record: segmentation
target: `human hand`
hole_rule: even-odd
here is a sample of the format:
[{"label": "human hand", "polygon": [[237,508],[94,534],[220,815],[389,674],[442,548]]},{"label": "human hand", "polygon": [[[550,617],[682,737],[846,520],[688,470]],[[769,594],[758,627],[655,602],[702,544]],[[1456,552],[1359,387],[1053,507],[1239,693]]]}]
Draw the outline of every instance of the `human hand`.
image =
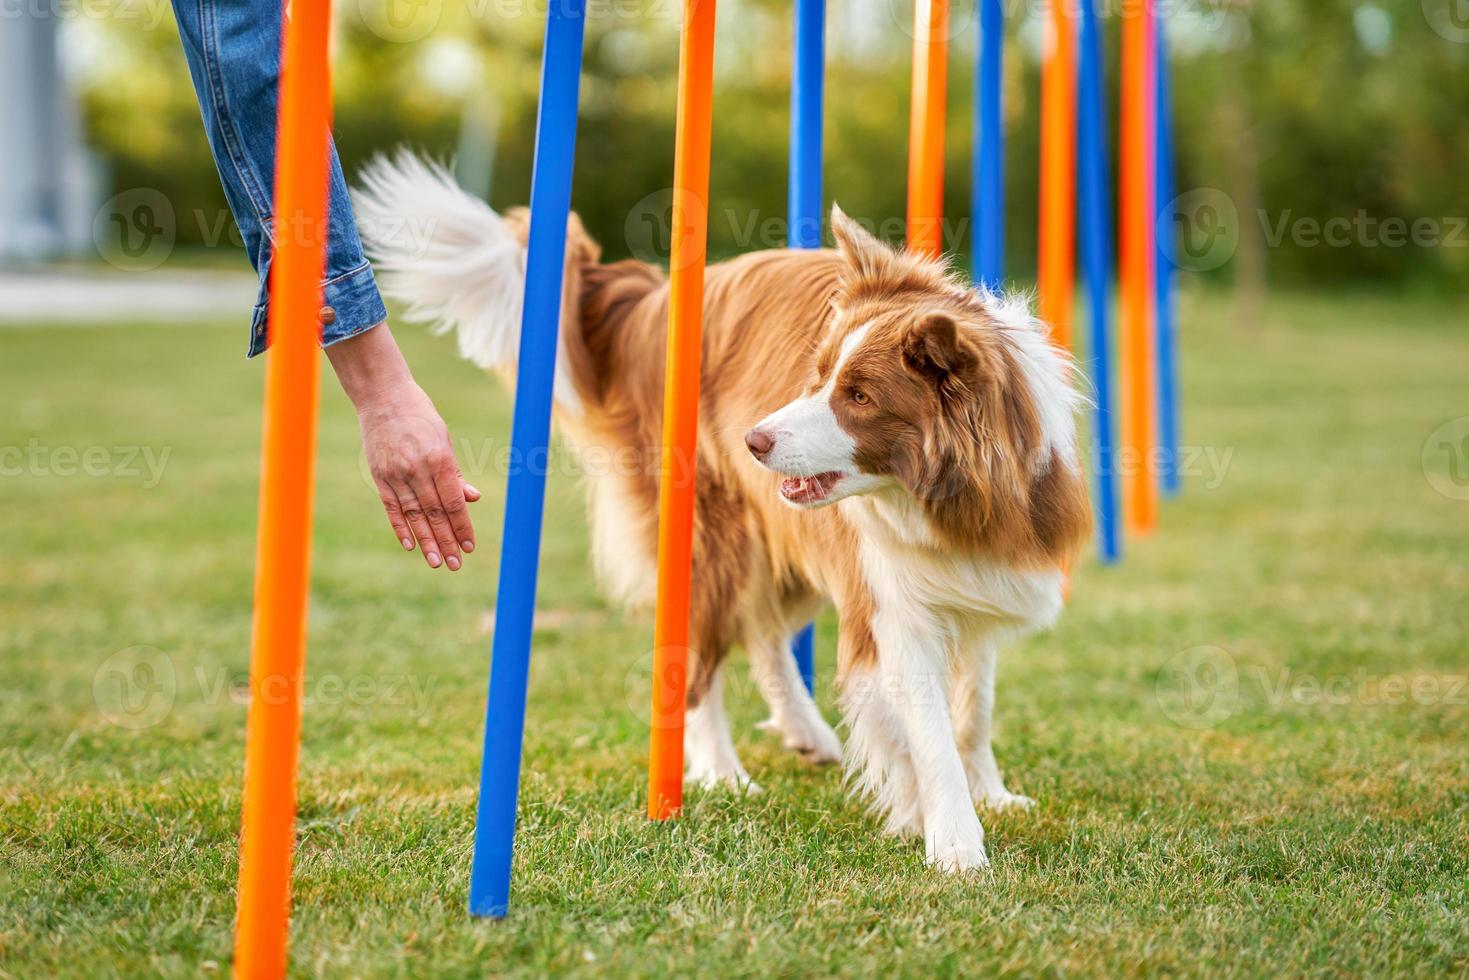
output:
[{"label": "human hand", "polygon": [[344,390],[357,408],[366,463],[393,531],[405,551],[419,546],[429,567],[459,570],[463,555],[475,550],[475,536],[466,505],[480,499],[480,491],[465,482],[455,458],[449,432],[431,400],[413,378],[385,322],[361,334],[325,348]]},{"label": "human hand", "polygon": [[480,499],[480,492],[464,480],[454,455],[448,429],[425,392],[411,380],[397,388],[385,391],[359,406],[359,422],[366,461],[389,522],[405,550],[413,550],[416,541],[431,569],[443,565],[456,572],[462,565],[461,553],[472,553],[475,547],[474,532],[466,504]]}]

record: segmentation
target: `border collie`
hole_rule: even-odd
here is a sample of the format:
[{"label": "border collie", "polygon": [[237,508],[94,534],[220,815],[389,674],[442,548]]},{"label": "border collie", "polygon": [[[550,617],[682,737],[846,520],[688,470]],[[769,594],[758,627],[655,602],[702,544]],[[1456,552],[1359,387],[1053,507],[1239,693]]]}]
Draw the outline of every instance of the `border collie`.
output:
[{"label": "border collie", "polygon": [[[1089,531],[1089,507],[1078,461],[1070,365],[1024,303],[973,288],[934,260],[888,247],[834,207],[830,219],[836,250],[767,250],[711,265],[706,276],[686,752],[688,782],[753,789],[735,749],[722,703],[721,669],[732,646],[743,646],[783,744],[813,763],[838,761],[843,747],[800,682],[788,638],[829,599],[839,613],[838,699],[848,732],[845,761],[853,786],[870,797],[891,833],[922,836],[929,863],[952,872],[988,866],[977,808],[1029,807],[1033,801],[1008,791],[990,744],[996,658],[999,645],[1054,621],[1062,608],[1063,571]],[[598,247],[573,215],[568,229],[555,396],[558,429],[580,450],[641,464],[601,467],[589,476],[595,562],[604,585],[630,607],[651,604],[654,588],[668,283],[661,269],[637,260],[600,263]],[[388,293],[406,304],[408,316],[456,333],[461,354],[486,369],[513,370],[518,349],[528,216],[523,208],[500,215],[456,186],[446,170],[405,153],[367,168],[356,198],[369,246]],[[409,226],[430,230],[425,241],[393,233]]]}]

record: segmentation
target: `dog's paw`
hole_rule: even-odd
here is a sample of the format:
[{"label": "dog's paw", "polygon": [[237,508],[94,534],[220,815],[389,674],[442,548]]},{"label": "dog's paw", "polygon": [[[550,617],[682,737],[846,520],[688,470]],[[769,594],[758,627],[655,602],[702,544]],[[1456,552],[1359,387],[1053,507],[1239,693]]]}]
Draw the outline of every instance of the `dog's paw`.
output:
[{"label": "dog's paw", "polygon": [[928,864],[938,870],[951,874],[975,871],[984,871],[990,869],[990,864],[982,844],[977,845],[971,844],[950,843],[932,847],[927,856]]},{"label": "dog's paw", "polygon": [[997,791],[975,793],[975,801],[977,805],[996,811],[1014,810],[1029,810],[1036,806],[1036,800],[1026,796],[1013,793],[1002,789]]},{"label": "dog's paw", "polygon": [[816,716],[803,718],[768,719],[758,724],[757,728],[778,733],[781,737],[783,747],[797,753],[805,761],[814,765],[824,765],[840,762],[842,755],[842,745],[837,735],[822,717]]}]

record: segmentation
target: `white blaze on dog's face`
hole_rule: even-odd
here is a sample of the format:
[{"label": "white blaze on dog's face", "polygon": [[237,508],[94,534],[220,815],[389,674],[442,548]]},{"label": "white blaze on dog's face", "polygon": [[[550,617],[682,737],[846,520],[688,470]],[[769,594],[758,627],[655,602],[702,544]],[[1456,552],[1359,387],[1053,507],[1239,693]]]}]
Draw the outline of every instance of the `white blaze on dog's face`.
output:
[{"label": "white blaze on dog's face", "polygon": [[[837,370],[829,371],[824,383],[819,376],[811,392],[766,417],[745,437],[748,448],[763,466],[787,476],[780,486],[783,499],[798,507],[821,507],[851,495],[871,491],[886,482],[880,475],[862,472],[858,460],[858,440],[842,424],[834,402],[843,395],[839,388],[840,366],[862,342],[871,324],[858,326],[839,341]],[[864,392],[857,397],[868,398]]]},{"label": "white blaze on dog's face", "polygon": [[816,354],[815,374],[805,394],[764,419],[746,435],[746,444],[759,463],[788,477],[781,485],[782,497],[796,506],[815,507],[886,487],[902,487],[917,499],[936,504],[956,502],[958,489],[975,481],[973,449],[993,439],[994,430],[979,424],[982,352],[953,314],[927,307],[922,300],[914,307],[895,302],[859,304],[853,311],[838,310],[828,335]]}]

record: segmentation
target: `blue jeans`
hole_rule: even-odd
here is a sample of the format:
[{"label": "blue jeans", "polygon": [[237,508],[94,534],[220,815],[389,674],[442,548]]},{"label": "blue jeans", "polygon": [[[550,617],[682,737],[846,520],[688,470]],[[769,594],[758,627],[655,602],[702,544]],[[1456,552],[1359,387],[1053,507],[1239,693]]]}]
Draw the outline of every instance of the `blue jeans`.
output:
[{"label": "blue jeans", "polygon": [[[265,350],[281,44],[282,0],[171,0],[214,160],[229,204],[261,284],[251,323],[248,357]],[[329,132],[323,135],[330,157],[330,206],[321,338],[323,347],[363,332],[386,319],[386,310],[360,243],[344,176]]]}]

